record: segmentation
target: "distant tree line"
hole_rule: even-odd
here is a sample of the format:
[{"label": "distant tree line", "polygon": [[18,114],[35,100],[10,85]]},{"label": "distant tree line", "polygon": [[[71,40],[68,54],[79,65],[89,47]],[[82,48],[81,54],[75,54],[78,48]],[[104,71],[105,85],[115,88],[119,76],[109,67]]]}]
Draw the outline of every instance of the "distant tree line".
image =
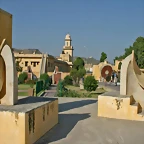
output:
[{"label": "distant tree line", "polygon": [[125,50],[124,54],[120,56],[116,56],[114,60],[115,63],[115,60],[122,60],[126,58],[126,57],[132,53],[132,50],[134,50],[135,56],[136,61],[139,67],[139,68],[143,69],[144,67],[144,37],[138,37],[133,44],[133,45],[128,48],[125,48]]}]

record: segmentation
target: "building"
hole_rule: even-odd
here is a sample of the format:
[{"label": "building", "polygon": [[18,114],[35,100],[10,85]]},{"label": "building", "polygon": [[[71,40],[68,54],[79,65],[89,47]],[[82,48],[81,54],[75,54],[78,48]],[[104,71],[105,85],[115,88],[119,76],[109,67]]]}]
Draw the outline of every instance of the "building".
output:
[{"label": "building", "polygon": [[26,49],[22,50],[13,48],[14,55],[16,59],[16,61],[19,61],[19,65],[22,67],[23,71],[27,72],[31,72],[30,71],[37,77],[38,77],[43,73],[48,73],[48,75],[52,75],[54,71],[55,67],[56,66],[57,66],[60,72],[67,73],[70,71],[70,67],[67,63],[67,62],[62,61],[58,60],[53,56],[48,54],[42,54],[39,50],[35,49]]},{"label": "building", "polygon": [[73,50],[74,50],[72,45],[71,42],[72,40],[70,35],[68,33],[65,37],[65,45],[63,47],[62,54],[61,52],[60,57],[57,57],[57,59],[68,63],[68,64],[71,68],[73,64]]},{"label": "building", "polygon": [[119,69],[118,68],[121,61],[116,60],[114,65],[113,65],[109,63],[105,60],[105,61],[98,64],[97,65],[93,65],[93,76],[94,76],[96,80],[101,81],[105,79],[107,79],[105,78],[109,75],[110,77],[113,71],[119,72]]}]

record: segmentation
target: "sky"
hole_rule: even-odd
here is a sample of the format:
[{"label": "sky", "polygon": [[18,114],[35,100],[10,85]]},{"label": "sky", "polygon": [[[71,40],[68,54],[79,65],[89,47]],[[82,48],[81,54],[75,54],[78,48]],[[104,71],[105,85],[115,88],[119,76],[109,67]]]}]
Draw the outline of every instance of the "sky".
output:
[{"label": "sky", "polygon": [[92,56],[98,60],[100,59],[101,52],[105,52],[108,57],[108,61],[113,62],[114,57],[120,55],[124,53],[124,49],[132,45],[136,38],[140,36],[144,36],[144,0],[0,0],[0,8],[1,8],[9,12],[13,15],[13,48],[21,48],[19,49],[30,48],[38,49],[42,52],[46,52],[51,55],[58,56],[62,51],[64,44],[64,39],[66,34],[69,33],[72,39],[72,44],[74,48],[74,56],[88,57]]}]

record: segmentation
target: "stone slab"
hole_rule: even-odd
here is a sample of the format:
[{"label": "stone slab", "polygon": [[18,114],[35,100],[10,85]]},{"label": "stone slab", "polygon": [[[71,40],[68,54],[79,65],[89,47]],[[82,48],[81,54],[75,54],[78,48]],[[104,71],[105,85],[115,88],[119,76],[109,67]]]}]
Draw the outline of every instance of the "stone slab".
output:
[{"label": "stone slab", "polygon": [[19,99],[17,104],[15,105],[9,105],[11,106],[7,105],[0,105],[0,111],[6,111],[13,112],[26,113],[34,109],[38,108],[43,105],[49,103],[51,103],[53,101],[58,100],[58,98],[54,98],[38,97],[28,97],[20,99]]},{"label": "stone slab", "polygon": [[106,92],[100,95],[101,96],[106,96],[115,97],[124,98],[131,97],[127,95],[121,95],[119,91],[108,91],[110,92]]}]

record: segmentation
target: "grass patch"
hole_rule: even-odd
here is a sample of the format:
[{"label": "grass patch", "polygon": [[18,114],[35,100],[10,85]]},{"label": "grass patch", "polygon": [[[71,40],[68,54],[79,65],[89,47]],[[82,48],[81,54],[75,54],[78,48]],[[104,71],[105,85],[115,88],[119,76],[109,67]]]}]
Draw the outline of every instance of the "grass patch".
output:
[{"label": "grass patch", "polygon": [[18,92],[18,96],[28,96],[28,92]]},{"label": "grass patch", "polygon": [[[18,92],[18,96],[29,96],[28,93],[28,91],[24,92]],[[37,95],[37,97],[41,95],[44,91],[43,89],[42,91],[40,91]],[[34,91],[34,96],[36,96],[36,93]]]},{"label": "grass patch", "polygon": [[[31,86],[30,84],[19,84],[18,87],[19,90],[26,90],[32,87]],[[36,85],[34,85],[33,87],[35,90]]]},{"label": "grass patch", "polygon": [[68,89],[68,92],[64,93],[63,96],[64,97],[73,97],[88,98],[97,98],[98,96],[99,95],[105,92],[107,92],[102,88],[97,88],[96,91],[89,92],[85,90],[80,90],[80,88],[75,86],[71,86],[67,85],[68,86],[64,86]]}]

